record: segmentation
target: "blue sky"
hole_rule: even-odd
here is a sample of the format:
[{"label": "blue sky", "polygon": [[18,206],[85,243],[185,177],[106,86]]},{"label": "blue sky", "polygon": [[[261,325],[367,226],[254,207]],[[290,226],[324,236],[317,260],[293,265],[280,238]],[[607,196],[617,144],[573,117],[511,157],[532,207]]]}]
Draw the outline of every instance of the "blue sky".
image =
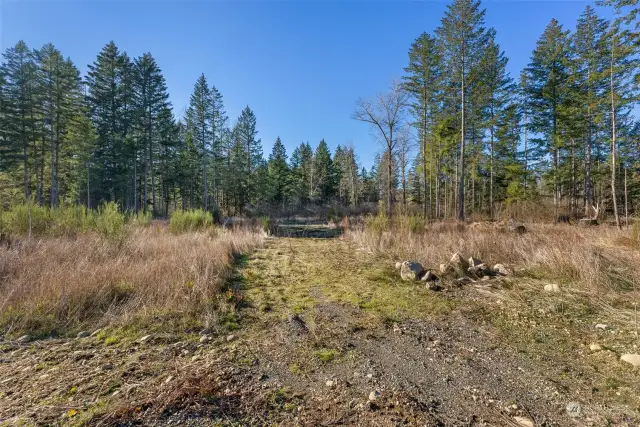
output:
[{"label": "blue sky", "polygon": [[[32,49],[51,41],[84,72],[103,46],[111,40],[132,57],[151,52],[163,70],[176,115],[180,117],[186,108],[193,85],[202,72],[221,92],[232,123],[247,104],[256,112],[259,134],[267,156],[276,137],[280,136],[289,153],[303,140],[315,146],[323,137],[333,151],[337,145],[353,145],[361,163],[368,167],[379,148],[366,125],[350,119],[358,97],[369,97],[385,89],[390,81],[401,77],[411,42],[424,31],[432,32],[438,25],[448,1],[317,1],[117,0],[108,1],[78,0],[0,0],[0,47],[3,51],[23,38]],[[510,60],[508,69],[515,77],[527,63],[537,39],[552,17],[572,30],[579,15],[590,2],[577,0],[565,1],[488,1],[484,1],[487,26],[496,27],[498,41]],[[612,17],[610,9],[596,8],[602,16]]]}]

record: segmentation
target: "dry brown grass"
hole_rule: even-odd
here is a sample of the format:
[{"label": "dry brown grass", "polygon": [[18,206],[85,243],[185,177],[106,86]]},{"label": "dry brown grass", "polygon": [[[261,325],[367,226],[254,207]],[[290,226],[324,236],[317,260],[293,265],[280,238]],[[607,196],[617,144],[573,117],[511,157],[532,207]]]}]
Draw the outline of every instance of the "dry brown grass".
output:
[{"label": "dry brown grass", "polygon": [[169,232],[167,227],[156,226],[149,228],[136,228],[123,240],[106,239],[95,234],[82,234],[74,238],[48,238],[24,240],[9,247],[0,247],[0,329],[11,336],[25,332],[36,335],[56,335],[109,325],[126,326],[135,321],[148,321],[166,325],[170,321],[208,326],[216,322],[217,310],[227,301],[220,291],[231,272],[235,256],[252,250],[262,243],[262,234],[247,230],[196,232],[175,235]]},{"label": "dry brown grass", "polygon": [[468,257],[472,256],[480,259],[491,265],[498,263],[507,264],[515,270],[517,276],[557,281],[572,286],[575,290],[592,294],[599,297],[609,296],[629,305],[632,298],[617,298],[624,295],[637,295],[640,272],[636,267],[640,262],[640,251],[632,232],[622,231],[606,226],[587,228],[563,225],[527,225],[528,232],[523,235],[518,235],[503,227],[486,223],[471,227],[455,223],[437,223],[429,226],[425,233],[413,233],[403,230],[379,232],[363,230],[351,230],[348,235],[361,246],[397,259],[411,259],[422,263],[427,267],[437,269],[440,263],[448,261],[454,252],[459,252]]}]

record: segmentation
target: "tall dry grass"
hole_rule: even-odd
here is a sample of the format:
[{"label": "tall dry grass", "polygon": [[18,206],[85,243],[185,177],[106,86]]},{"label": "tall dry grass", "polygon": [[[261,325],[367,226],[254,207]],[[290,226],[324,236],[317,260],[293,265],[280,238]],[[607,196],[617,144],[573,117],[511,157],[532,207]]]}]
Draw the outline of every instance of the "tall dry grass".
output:
[{"label": "tall dry grass", "polygon": [[10,246],[0,247],[0,331],[10,334],[29,333],[36,335],[64,334],[107,325],[129,325],[133,322],[158,322],[173,321],[209,325],[214,324],[225,301],[221,291],[232,270],[235,255],[249,252],[261,244],[262,235],[249,230],[217,230],[179,234],[170,233],[167,227],[133,228],[130,234],[123,239],[110,239],[95,233],[79,235],[75,238],[55,237],[23,240]]},{"label": "tall dry grass", "polygon": [[387,230],[373,229],[366,226],[348,232],[348,236],[364,248],[397,259],[408,259],[420,262],[427,267],[438,269],[439,264],[447,262],[456,251],[468,257],[472,256],[480,259],[491,265],[501,263],[510,265],[519,276],[561,281],[572,284],[576,289],[601,295],[611,292],[621,293],[637,291],[640,280],[640,247],[637,234],[632,231],[619,231],[613,227],[605,226],[586,228],[564,225],[527,225],[528,232],[521,236],[510,232],[506,226],[496,227],[488,223],[472,227],[461,224],[444,222],[429,225],[420,232],[413,232],[408,227],[395,227]]}]

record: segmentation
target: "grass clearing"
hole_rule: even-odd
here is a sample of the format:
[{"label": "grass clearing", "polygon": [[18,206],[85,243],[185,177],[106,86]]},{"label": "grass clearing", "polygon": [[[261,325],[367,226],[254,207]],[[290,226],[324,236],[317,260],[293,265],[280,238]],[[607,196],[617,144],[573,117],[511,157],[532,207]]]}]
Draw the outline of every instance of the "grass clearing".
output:
[{"label": "grass clearing", "polygon": [[221,324],[230,327],[238,324],[234,316],[234,301],[229,301],[224,291],[237,255],[251,251],[262,244],[261,234],[246,230],[173,234],[163,227],[134,228],[124,240],[113,240],[92,233],[78,235],[74,238],[50,237],[22,240],[14,245],[0,246],[0,326],[8,335],[15,336],[25,333],[38,337],[74,334],[84,329],[127,326],[153,330],[192,329],[196,326],[214,328]]},{"label": "grass clearing", "polygon": [[453,302],[441,295],[429,291],[423,284],[405,282],[392,272],[393,267],[390,258],[357,250],[356,246],[349,242],[318,238],[279,238],[268,241],[264,250],[251,256],[251,260],[243,271],[243,280],[251,285],[247,287],[246,294],[249,304],[267,314],[282,317],[289,313],[303,313],[309,311],[318,303],[324,300],[352,305],[358,307],[382,320],[389,318],[424,318],[448,313],[454,308]]}]

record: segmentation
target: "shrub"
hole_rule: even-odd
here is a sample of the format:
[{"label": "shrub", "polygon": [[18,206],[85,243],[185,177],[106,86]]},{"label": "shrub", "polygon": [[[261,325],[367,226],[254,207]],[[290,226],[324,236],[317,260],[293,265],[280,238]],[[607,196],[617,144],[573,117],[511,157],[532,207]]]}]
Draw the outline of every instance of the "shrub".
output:
[{"label": "shrub", "polygon": [[389,231],[390,227],[390,222],[389,218],[386,214],[381,211],[376,216],[370,215],[365,218],[365,228],[370,230],[374,232],[381,233],[387,231]]},{"label": "shrub", "polygon": [[131,223],[137,226],[150,226],[152,222],[152,213],[150,212],[145,213],[139,212],[141,213],[135,213],[130,215],[129,219],[130,223]]},{"label": "shrub", "polygon": [[120,236],[124,228],[125,218],[123,214],[119,212],[117,203],[113,202],[108,202],[108,203],[101,205],[98,210],[95,220],[95,229],[101,234],[106,237],[116,237]]},{"label": "shrub", "polygon": [[178,210],[172,213],[170,219],[170,230],[175,233],[189,231],[202,230],[211,227],[213,224],[213,217],[211,213],[200,209],[196,209],[194,210]]}]

